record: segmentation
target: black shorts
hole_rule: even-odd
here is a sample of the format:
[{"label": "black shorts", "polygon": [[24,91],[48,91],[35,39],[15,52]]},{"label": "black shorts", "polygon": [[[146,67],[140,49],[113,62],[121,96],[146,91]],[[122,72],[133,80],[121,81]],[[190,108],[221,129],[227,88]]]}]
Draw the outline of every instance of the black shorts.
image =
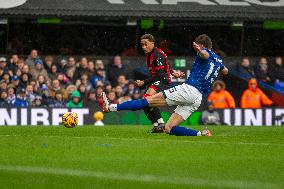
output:
[{"label": "black shorts", "polygon": [[160,82],[162,81],[156,81],[156,82],[149,84],[146,88],[146,90],[150,88],[154,89],[157,93],[158,93],[171,87],[172,87],[170,83]]}]

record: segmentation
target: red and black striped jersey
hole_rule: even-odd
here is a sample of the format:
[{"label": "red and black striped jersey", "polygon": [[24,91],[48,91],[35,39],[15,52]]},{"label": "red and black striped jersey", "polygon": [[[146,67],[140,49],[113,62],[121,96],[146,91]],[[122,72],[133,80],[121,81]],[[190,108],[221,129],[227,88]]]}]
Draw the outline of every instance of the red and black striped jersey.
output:
[{"label": "red and black striped jersey", "polygon": [[171,68],[168,61],[167,55],[160,49],[155,47],[151,52],[146,54],[147,67],[148,67],[151,74],[151,78],[145,80],[145,84],[148,85],[146,84],[152,83],[158,81],[165,82],[163,83],[170,84],[171,82]]}]

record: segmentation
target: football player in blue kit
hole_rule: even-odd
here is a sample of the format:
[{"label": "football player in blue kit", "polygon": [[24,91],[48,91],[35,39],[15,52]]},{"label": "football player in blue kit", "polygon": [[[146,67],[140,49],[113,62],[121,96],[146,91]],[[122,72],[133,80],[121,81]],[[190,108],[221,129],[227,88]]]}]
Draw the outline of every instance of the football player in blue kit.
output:
[{"label": "football player in blue kit", "polygon": [[209,36],[202,34],[197,37],[193,43],[193,47],[197,54],[191,70],[191,72],[185,83],[160,92],[152,96],[147,97],[143,99],[129,101],[119,104],[109,104],[108,100],[105,94],[102,95],[106,112],[113,111],[131,110],[133,111],[142,109],[146,107],[176,106],[175,110],[166,124],[164,129],[169,135],[184,136],[210,136],[213,134],[207,129],[200,131],[179,126],[179,124],[188,118],[192,112],[196,111],[199,107],[203,98],[207,98],[208,94],[210,93],[212,84],[221,71],[224,75],[228,74],[228,70],[222,63],[222,59],[212,51],[212,42]]}]

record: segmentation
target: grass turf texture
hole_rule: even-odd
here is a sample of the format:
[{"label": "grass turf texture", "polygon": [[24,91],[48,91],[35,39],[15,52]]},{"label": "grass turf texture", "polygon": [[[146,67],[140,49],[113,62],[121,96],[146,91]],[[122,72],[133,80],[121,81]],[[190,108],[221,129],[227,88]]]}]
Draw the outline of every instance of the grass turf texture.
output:
[{"label": "grass turf texture", "polygon": [[[70,129],[59,127],[0,127],[0,189],[13,188],[34,188],[38,189],[45,188],[113,188],[130,189],[142,188],[165,189],[170,188],[223,189],[236,188],[277,189],[284,188],[284,143],[283,139],[284,127],[211,127],[214,137],[177,137],[164,134],[150,134],[146,132],[151,127],[120,126],[98,127],[89,126]],[[192,127],[197,130],[202,127]]]}]

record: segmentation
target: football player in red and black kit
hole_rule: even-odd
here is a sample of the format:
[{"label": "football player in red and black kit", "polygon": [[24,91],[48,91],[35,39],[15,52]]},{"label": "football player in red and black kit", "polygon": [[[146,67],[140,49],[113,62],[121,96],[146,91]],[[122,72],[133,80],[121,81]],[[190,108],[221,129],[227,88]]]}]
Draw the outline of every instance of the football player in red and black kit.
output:
[{"label": "football player in red and black kit", "polygon": [[[169,64],[167,56],[163,51],[155,46],[155,41],[154,37],[150,34],[146,34],[141,37],[141,46],[146,55],[147,66],[151,74],[150,78],[143,80],[135,80],[135,84],[140,87],[145,86],[146,88],[146,92],[144,95],[144,97],[150,96],[162,91],[165,89],[170,87],[171,83],[171,76],[178,78],[184,76],[184,72],[177,71],[173,72]],[[151,131],[155,133],[163,132],[164,121],[161,115],[159,108],[152,108],[148,107],[144,109],[146,117],[153,123],[154,127]]]}]

